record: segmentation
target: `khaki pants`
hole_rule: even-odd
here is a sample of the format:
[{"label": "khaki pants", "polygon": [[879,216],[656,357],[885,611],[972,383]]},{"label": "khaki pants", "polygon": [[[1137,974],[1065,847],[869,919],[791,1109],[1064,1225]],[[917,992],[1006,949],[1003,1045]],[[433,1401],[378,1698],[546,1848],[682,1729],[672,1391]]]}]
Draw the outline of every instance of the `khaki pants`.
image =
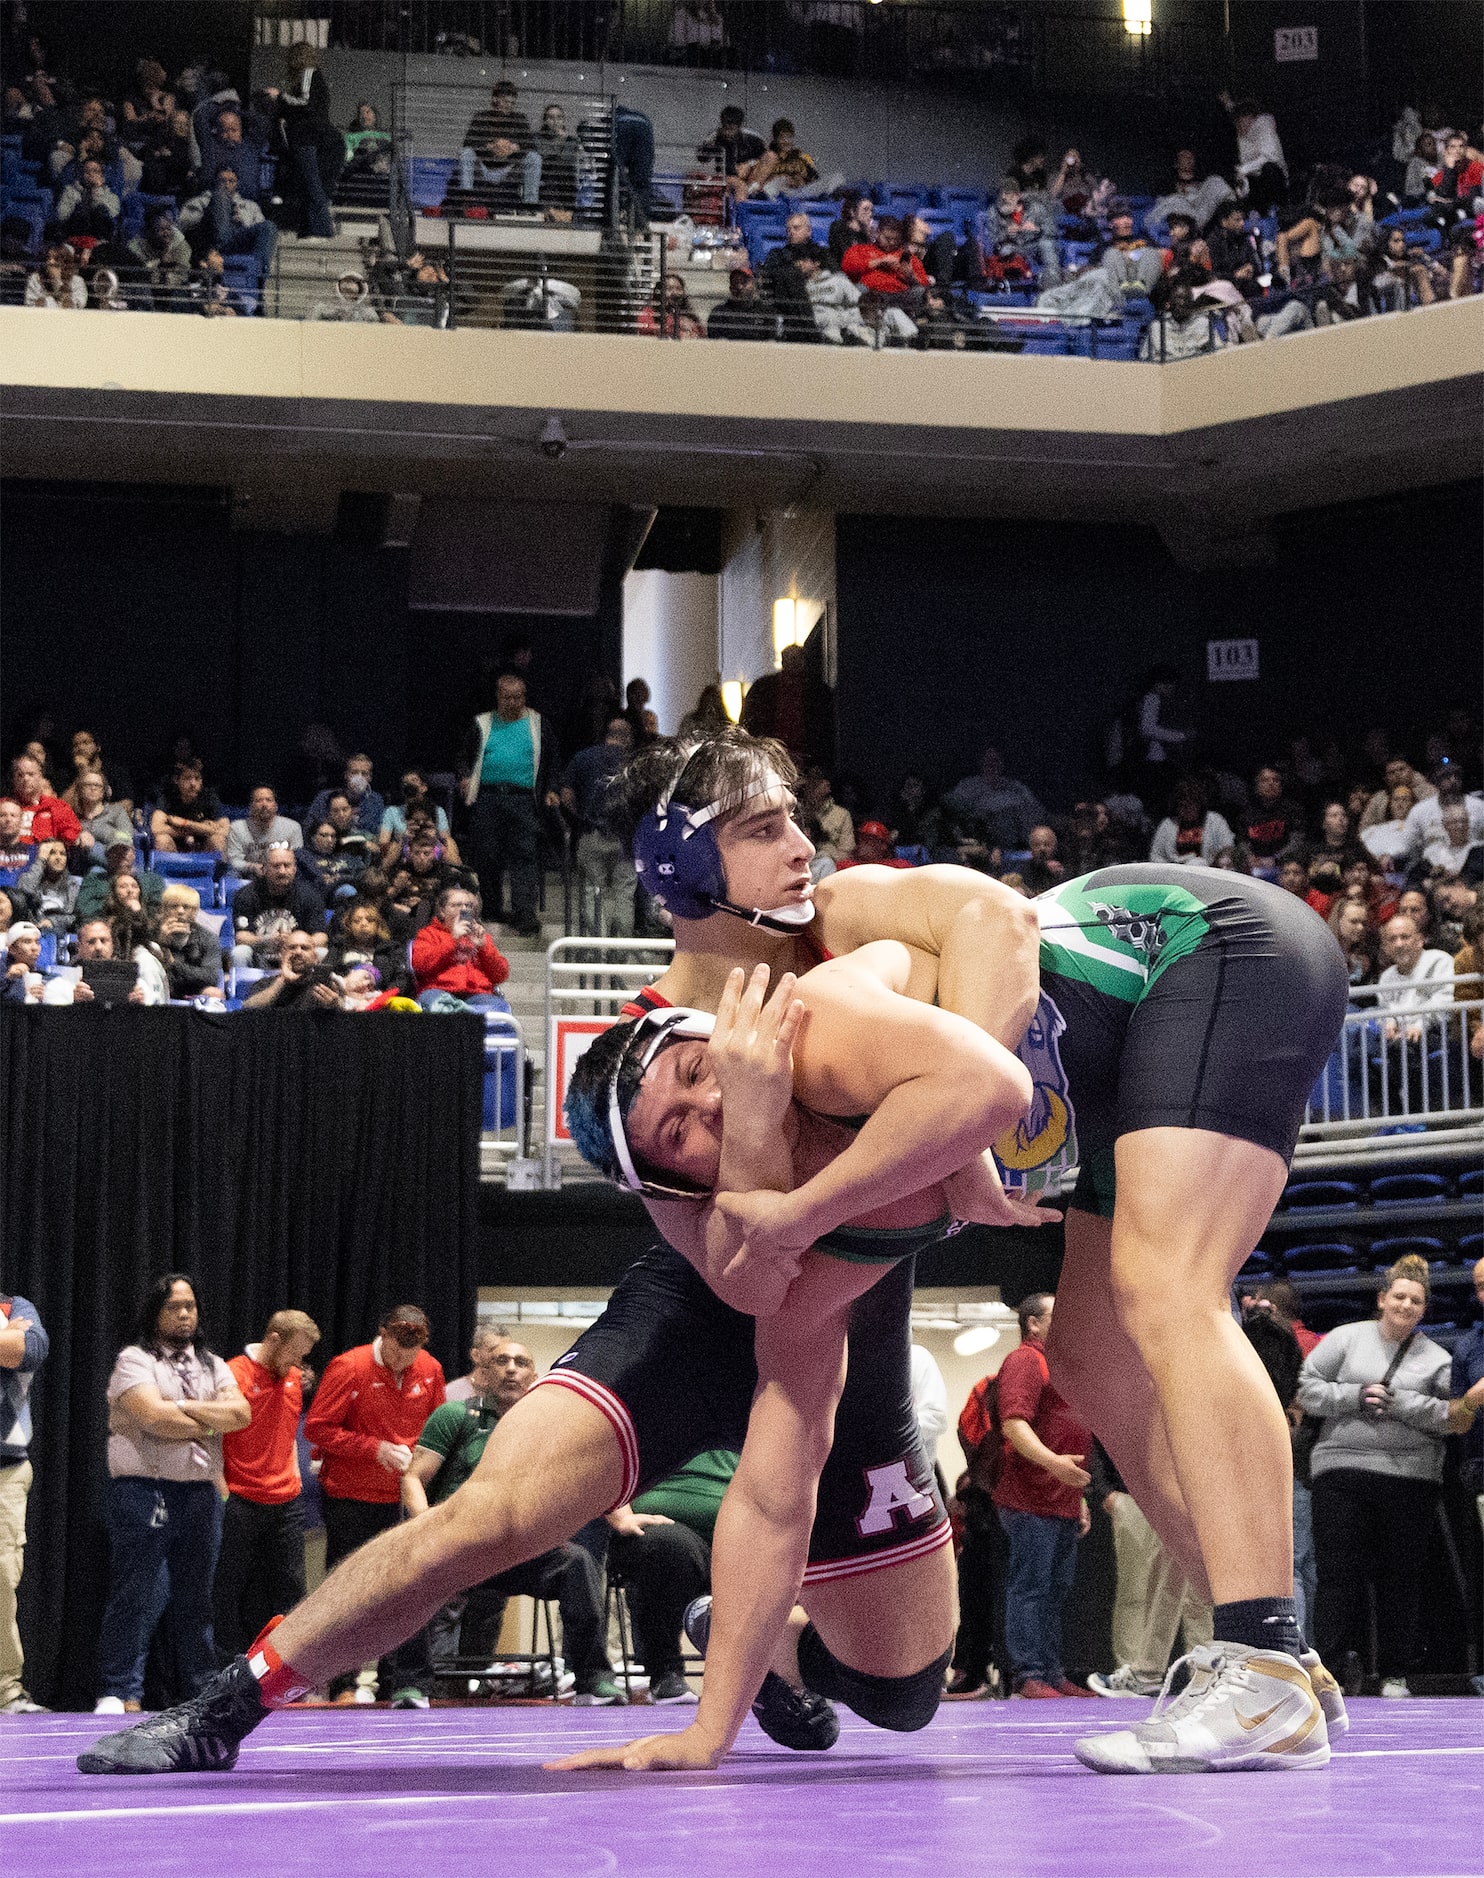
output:
[{"label": "khaki pants", "polygon": [[1213,1608],[1196,1595],[1185,1576],[1168,1554],[1130,1494],[1122,1493],[1115,1498],[1112,1516],[1117,1570],[1117,1590],[1112,1621],[1112,1646],[1117,1663],[1130,1665],[1142,1677],[1163,1679],[1175,1639],[1183,1624],[1185,1649],[1213,1640]]},{"label": "khaki pants", "polygon": [[30,1461],[0,1469],[0,1708],[24,1694],[22,1682],[23,1654],[17,1623],[17,1594],[24,1562],[26,1504],[33,1473]]}]

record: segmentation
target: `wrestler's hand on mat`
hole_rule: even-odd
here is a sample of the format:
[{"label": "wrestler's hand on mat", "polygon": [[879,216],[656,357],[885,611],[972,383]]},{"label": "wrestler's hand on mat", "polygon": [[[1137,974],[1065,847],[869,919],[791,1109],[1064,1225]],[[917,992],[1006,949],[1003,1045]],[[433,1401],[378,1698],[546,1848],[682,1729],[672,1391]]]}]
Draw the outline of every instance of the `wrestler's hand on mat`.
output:
[{"label": "wrestler's hand on mat", "polygon": [[955,1218],[961,1221],[996,1226],[1039,1226],[1061,1220],[1061,1211],[1040,1204],[1040,1198],[1026,1200],[1006,1193],[992,1154],[987,1151],[942,1183],[944,1195]]},{"label": "wrestler's hand on mat", "polygon": [[544,1764],[544,1771],[575,1771],[610,1768],[641,1772],[662,1771],[710,1770],[718,1766],[725,1757],[726,1748],[694,1725],[676,1732],[649,1736],[620,1747],[591,1750]]},{"label": "wrestler's hand on mat", "polygon": [[804,1014],[804,1005],[794,997],[796,974],[784,972],[768,996],[769,967],[759,964],[748,978],[739,967],[730,973],[718,1007],[707,1055],[719,1084],[730,1129],[741,1125],[765,1138],[774,1135],[782,1125],[793,1098],[792,1048]]}]

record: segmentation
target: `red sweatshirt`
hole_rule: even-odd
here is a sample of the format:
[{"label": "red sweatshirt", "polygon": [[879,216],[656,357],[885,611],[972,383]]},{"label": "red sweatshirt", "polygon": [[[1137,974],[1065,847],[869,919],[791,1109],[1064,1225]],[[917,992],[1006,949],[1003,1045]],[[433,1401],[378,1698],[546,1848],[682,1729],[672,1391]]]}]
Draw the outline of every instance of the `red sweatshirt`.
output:
[{"label": "red sweatshirt", "polygon": [[306,1438],[324,1458],[319,1484],[329,1496],[389,1505],[400,1500],[400,1476],[380,1466],[375,1456],[382,1441],[414,1447],[429,1416],[446,1398],[442,1366],[422,1349],[400,1376],[375,1359],[376,1344],[367,1344],[336,1356],[327,1366],[305,1423]]},{"label": "red sweatshirt", "polygon": [[[81,831],[80,822],[71,808],[58,798],[43,793],[34,804],[20,804],[22,815],[21,840],[39,843],[52,839],[60,839],[70,846],[76,843]],[[19,798],[5,797],[14,801]]]},{"label": "red sweatshirt", "polygon": [[439,918],[434,918],[416,934],[412,946],[411,961],[418,991],[441,990],[459,996],[488,995],[509,976],[509,964],[488,935],[477,948],[468,940],[456,939]]},{"label": "red sweatshirt", "polygon": [[252,1414],[249,1428],[223,1436],[224,1477],[230,1493],[257,1504],[279,1505],[296,1499],[301,1487],[296,1448],[297,1427],[302,1408],[302,1372],[297,1365],[281,1376],[267,1368],[252,1353],[261,1347],[254,1345],[227,1363]]},{"label": "red sweatshirt", "polygon": [[874,291],[889,295],[900,295],[907,291],[907,285],[894,269],[884,268],[879,264],[886,260],[899,261],[905,256],[910,262],[911,270],[918,285],[925,289],[929,284],[929,278],[920,259],[903,249],[890,256],[873,243],[858,243],[845,250],[841,264],[843,272],[864,291]]}]

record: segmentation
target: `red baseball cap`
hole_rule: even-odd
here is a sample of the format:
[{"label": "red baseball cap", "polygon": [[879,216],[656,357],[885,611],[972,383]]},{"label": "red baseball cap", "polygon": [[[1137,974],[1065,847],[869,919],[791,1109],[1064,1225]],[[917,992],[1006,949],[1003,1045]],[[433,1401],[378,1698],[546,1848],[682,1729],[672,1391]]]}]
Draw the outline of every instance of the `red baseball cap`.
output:
[{"label": "red baseball cap", "polygon": [[889,829],[881,822],[874,820],[870,820],[859,825],[857,832],[858,836],[867,836],[889,844],[891,837]]}]

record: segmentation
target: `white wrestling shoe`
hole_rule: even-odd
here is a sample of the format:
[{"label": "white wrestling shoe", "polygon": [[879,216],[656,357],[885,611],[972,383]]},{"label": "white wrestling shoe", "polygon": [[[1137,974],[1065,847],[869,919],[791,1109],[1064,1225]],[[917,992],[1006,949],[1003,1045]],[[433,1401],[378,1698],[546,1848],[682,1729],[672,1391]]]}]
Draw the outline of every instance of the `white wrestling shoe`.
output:
[{"label": "white wrestling shoe", "polygon": [[[1133,1729],[1086,1737],[1075,1743],[1076,1758],[1095,1771],[1111,1773],[1196,1772],[1269,1769],[1297,1771],[1325,1766],[1331,1757],[1324,1713],[1306,1670],[1289,1655],[1220,1642],[1198,1647],[1172,1666],[1151,1717]],[[1169,1693],[1178,1670],[1188,1670],[1189,1680],[1177,1696]]]},{"label": "white wrestling shoe", "polygon": [[1298,1660],[1307,1673],[1324,1716],[1327,1734],[1332,1741],[1348,1732],[1349,1722],[1343,1691],[1339,1683],[1323,1664],[1316,1650],[1307,1647]]}]

